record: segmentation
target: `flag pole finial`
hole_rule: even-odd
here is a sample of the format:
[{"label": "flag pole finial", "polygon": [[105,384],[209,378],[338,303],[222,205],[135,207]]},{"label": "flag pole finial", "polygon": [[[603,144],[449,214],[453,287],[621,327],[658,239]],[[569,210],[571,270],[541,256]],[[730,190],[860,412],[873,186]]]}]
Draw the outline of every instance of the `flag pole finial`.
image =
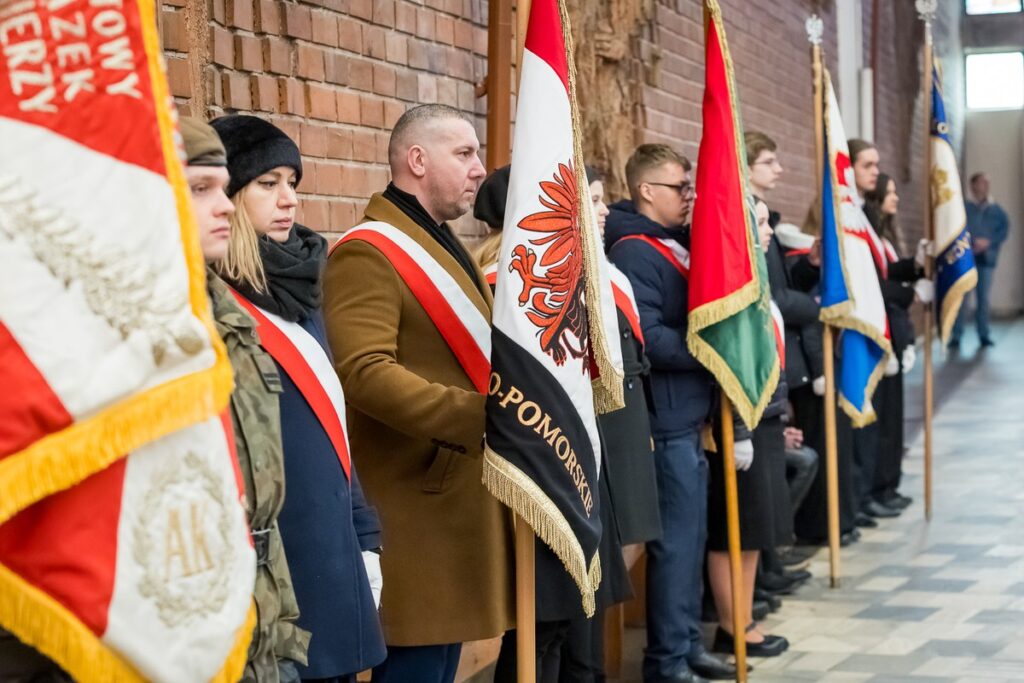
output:
[{"label": "flag pole finial", "polygon": [[813,45],[820,45],[822,38],[824,27],[823,20],[816,14],[812,14],[805,22],[805,28],[809,42]]},{"label": "flag pole finial", "polygon": [[915,7],[920,19],[929,25],[930,25],[933,20],[937,10],[937,0],[916,0]]}]

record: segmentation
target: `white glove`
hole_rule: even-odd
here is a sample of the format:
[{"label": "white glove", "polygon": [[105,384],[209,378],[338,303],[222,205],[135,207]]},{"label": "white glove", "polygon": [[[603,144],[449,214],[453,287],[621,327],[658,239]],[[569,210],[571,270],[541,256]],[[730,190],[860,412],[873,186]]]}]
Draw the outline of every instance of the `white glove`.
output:
[{"label": "white glove", "polygon": [[930,304],[934,301],[935,291],[935,286],[932,280],[925,278],[921,278],[916,281],[913,287],[919,301],[920,301],[924,304]]},{"label": "white glove", "polygon": [[824,376],[819,376],[813,380],[812,385],[813,393],[817,396],[824,396],[826,392],[826,382]]},{"label": "white glove", "polygon": [[934,255],[934,245],[932,241],[927,239],[921,239],[918,244],[915,256],[915,263],[920,267],[924,269],[927,257]]},{"label": "white glove", "polygon": [[895,353],[891,353],[888,357],[887,364],[884,371],[884,375],[887,377],[891,377],[899,374],[900,368],[899,362]]},{"label": "white glove", "polygon": [[754,450],[752,440],[748,439],[734,443],[734,454],[735,466],[738,471],[746,471],[751,467],[754,456]]},{"label": "white glove", "polygon": [[375,606],[379,610],[383,583],[383,579],[380,561],[380,555],[372,551],[363,551],[362,556]]},{"label": "white glove", "polygon": [[902,355],[902,369],[905,374],[910,372],[915,365],[916,357],[916,351],[914,345],[908,345],[905,349]]}]

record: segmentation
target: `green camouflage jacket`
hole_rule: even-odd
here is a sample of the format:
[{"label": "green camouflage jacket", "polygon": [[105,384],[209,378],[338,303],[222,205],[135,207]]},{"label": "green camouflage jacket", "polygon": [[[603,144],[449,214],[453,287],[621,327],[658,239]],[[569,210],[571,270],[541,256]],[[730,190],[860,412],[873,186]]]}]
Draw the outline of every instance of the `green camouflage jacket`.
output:
[{"label": "green camouflage jacket", "polygon": [[275,362],[260,346],[255,321],[236,301],[225,283],[215,275],[208,272],[208,289],[212,303],[212,311],[217,330],[224,341],[234,372],[235,387],[230,402],[236,441],[237,457],[245,483],[247,511],[258,558],[254,597],[259,615],[242,682],[279,683],[277,659],[284,658],[305,664],[310,634],[295,625],[299,612],[277,522],[285,498],[285,478],[281,436],[279,398],[282,386]]}]

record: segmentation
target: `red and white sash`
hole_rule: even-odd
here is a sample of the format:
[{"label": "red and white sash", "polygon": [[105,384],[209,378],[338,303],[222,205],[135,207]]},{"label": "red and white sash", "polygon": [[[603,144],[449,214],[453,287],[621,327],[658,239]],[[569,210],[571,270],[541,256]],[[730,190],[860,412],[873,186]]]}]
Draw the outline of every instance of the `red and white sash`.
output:
[{"label": "red and white sash", "polygon": [[899,256],[890,240],[882,237],[882,243],[887,261],[891,264],[899,261]]},{"label": "red and white sash", "polygon": [[784,321],[780,310],[774,300],[770,300],[770,305],[773,327],[781,368],[785,369],[786,362],[785,351],[785,330]]},{"label": "red and white sash", "polygon": [[332,444],[347,478],[351,479],[351,462],[347,437],[347,426],[344,393],[331,360],[316,338],[299,325],[260,308],[232,289],[235,299],[256,319],[261,345],[284,370],[296,386],[316,416]]},{"label": "red and white sash", "polygon": [[489,265],[483,269],[484,276],[488,284],[492,287],[496,286],[497,276],[497,262]]},{"label": "red and white sash", "polygon": [[371,244],[385,256],[411,291],[450,348],[476,389],[481,393],[486,393],[490,375],[491,325],[454,278],[430,253],[404,232],[384,222],[375,221],[358,225],[349,230],[332,248],[349,241],[360,240]]},{"label": "red and white sash", "polygon": [[637,306],[633,289],[626,275],[609,262],[609,276],[616,307],[625,315],[635,337],[643,344],[644,340]]},{"label": "red and white sash", "polygon": [[656,238],[646,235],[628,235],[619,241],[640,240],[650,245],[670,263],[683,277],[688,279],[690,268],[690,254],[684,247],[674,240]]}]

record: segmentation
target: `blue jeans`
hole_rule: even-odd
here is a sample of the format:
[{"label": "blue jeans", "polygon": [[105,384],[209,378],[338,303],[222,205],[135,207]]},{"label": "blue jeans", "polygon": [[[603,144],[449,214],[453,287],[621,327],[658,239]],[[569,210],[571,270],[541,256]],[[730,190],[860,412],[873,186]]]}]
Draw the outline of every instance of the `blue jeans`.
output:
[{"label": "blue jeans", "polygon": [[662,526],[662,537],[647,544],[646,591],[647,644],[643,665],[644,679],[672,676],[688,668],[687,659],[703,651],[700,627],[702,584],[702,571],[707,533],[707,514],[708,464],[704,456],[698,431],[666,439],[655,439],[654,455]]},{"label": "blue jeans", "polygon": [[387,659],[372,670],[372,683],[453,683],[461,654],[462,643],[447,645],[413,646],[407,647],[389,646]]},{"label": "blue jeans", "polygon": [[[989,299],[995,267],[994,265],[976,265],[978,280],[975,295],[976,302],[975,319],[979,340],[990,340],[990,308]],[[962,306],[959,313],[951,334],[951,341],[959,343],[966,321],[966,306]]]}]

